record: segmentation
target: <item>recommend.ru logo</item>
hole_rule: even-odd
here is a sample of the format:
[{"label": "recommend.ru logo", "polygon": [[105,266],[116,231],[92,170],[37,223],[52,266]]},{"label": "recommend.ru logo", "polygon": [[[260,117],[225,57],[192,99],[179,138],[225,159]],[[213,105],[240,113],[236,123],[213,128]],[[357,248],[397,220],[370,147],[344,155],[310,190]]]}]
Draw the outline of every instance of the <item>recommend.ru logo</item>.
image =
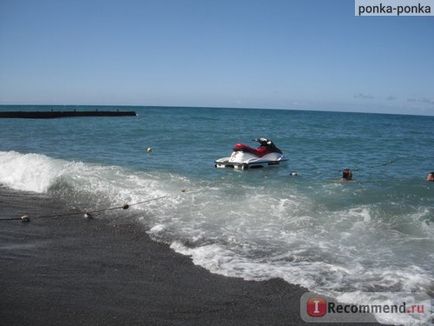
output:
[{"label": "recommend.ru logo", "polygon": [[327,300],[321,297],[312,297],[307,300],[306,305],[306,311],[309,316],[314,317],[323,317],[327,312]]},{"label": "recommend.ru logo", "polygon": [[[307,322],[326,322],[331,323],[335,322],[342,323],[387,321],[388,323],[409,324],[420,324],[425,325],[430,321],[431,315],[431,299],[426,293],[378,292],[358,292],[353,298],[358,301],[357,303],[339,302],[331,298],[308,292],[303,295],[300,299],[300,314],[303,320]],[[351,293],[342,293],[342,297],[351,297]]]}]

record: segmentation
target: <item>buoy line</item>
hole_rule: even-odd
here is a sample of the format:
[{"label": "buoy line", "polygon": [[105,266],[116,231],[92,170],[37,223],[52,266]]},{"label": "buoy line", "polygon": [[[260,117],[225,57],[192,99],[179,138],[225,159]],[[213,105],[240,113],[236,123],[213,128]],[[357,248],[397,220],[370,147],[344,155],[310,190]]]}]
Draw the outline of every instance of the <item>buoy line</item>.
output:
[{"label": "buoy line", "polygon": [[[46,215],[42,215],[31,217],[37,219],[50,218],[54,218],[68,216],[80,215],[84,215],[85,218],[90,219],[94,218],[92,214],[120,209],[126,210],[130,207],[161,199],[168,197],[167,195],[163,196],[152,198],[142,201],[129,204],[127,203],[121,206],[116,206],[103,209],[91,210],[82,211],[78,212],[74,212]],[[30,222],[30,218],[28,214],[20,217],[2,218],[0,221],[13,221],[17,220],[25,223]]]}]

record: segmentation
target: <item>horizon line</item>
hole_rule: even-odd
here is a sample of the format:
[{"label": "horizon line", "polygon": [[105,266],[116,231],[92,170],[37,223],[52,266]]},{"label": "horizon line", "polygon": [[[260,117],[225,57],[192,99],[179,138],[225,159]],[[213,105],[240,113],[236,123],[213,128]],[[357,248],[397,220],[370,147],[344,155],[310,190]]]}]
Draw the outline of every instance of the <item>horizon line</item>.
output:
[{"label": "horizon line", "polygon": [[77,107],[81,106],[86,107],[125,107],[148,108],[166,108],[173,109],[177,108],[181,109],[185,108],[198,109],[223,109],[246,110],[262,110],[285,111],[296,111],[319,112],[342,113],[367,114],[387,115],[410,116],[430,117],[434,117],[434,112],[432,115],[422,114],[400,113],[378,112],[350,111],[333,110],[325,109],[292,108],[282,108],[260,107],[236,107],[214,106],[187,106],[183,105],[179,106],[171,105],[140,105],[118,104],[4,104],[0,103],[0,107],[5,106],[50,106],[57,107]]}]

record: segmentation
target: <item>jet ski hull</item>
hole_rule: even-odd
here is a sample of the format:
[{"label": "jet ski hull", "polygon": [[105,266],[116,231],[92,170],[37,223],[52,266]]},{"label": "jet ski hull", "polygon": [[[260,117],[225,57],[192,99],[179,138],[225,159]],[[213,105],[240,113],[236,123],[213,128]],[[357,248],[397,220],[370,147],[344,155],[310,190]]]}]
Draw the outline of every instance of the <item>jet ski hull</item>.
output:
[{"label": "jet ski hull", "polygon": [[230,168],[244,170],[248,169],[261,168],[267,167],[278,166],[287,161],[287,158],[283,155],[279,153],[270,153],[262,157],[258,157],[249,153],[238,151],[234,151],[230,157],[226,157],[219,159],[215,161],[215,168]]}]

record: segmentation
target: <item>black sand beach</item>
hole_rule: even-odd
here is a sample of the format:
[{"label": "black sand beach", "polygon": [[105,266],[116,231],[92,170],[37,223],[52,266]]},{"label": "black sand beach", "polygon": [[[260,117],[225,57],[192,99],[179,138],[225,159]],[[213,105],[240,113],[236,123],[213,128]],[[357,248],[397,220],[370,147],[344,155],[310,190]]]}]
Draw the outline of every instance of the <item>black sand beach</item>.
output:
[{"label": "black sand beach", "polygon": [[[248,281],[212,274],[203,268],[194,266],[190,259],[174,252],[166,245],[154,242],[147,235],[144,228],[130,219],[120,224],[121,218],[87,220],[79,216],[51,219],[35,219],[28,223],[17,221],[1,222],[0,230],[0,325],[200,325],[283,325],[304,324],[299,315],[299,298],[306,290],[300,287],[288,284],[279,279],[261,282]],[[65,204],[41,195],[13,191],[0,187],[0,217],[18,217],[26,213],[33,215],[48,214],[65,210]]]}]

